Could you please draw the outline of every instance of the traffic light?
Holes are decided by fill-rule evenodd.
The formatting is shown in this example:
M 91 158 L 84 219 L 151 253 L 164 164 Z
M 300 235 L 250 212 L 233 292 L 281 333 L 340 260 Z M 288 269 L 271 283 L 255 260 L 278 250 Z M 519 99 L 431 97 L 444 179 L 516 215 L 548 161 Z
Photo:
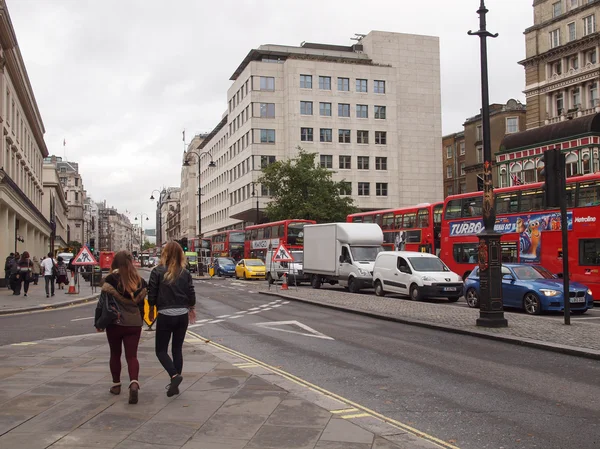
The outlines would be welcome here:
M 93 254 L 95 251 L 95 238 L 90 238 L 90 249 Z
M 184 251 L 184 252 L 188 251 L 188 239 L 189 238 L 185 237 L 181 239 L 180 243 Z
M 565 155 L 561 153 L 560 149 L 554 148 L 556 149 L 550 149 L 544 152 L 544 168 L 543 172 L 545 179 L 544 191 L 546 207 L 560 207 L 560 196 L 565 194 L 563 190 L 565 184 L 564 180 L 565 174 Z

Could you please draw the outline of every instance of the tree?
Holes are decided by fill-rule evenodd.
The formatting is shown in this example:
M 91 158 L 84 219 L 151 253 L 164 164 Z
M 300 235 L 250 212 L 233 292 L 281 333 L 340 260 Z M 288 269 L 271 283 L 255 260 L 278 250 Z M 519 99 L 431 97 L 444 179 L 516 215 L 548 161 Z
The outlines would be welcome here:
M 275 221 L 293 218 L 314 220 L 320 223 L 327 222 L 344 222 L 347 215 L 356 211 L 351 198 L 340 196 L 340 192 L 346 187 L 345 181 L 335 182 L 332 178 L 332 171 L 316 164 L 317 153 L 309 153 L 298 147 L 299 152 L 297 157 L 283 161 L 277 161 L 263 169 L 263 174 L 258 181 L 268 190 L 272 200 L 266 207 L 266 213 L 270 221 Z
M 148 242 L 150 241 L 145 241 L 143 244 L 142 250 L 143 249 L 145 251 L 149 249 L 154 248 L 156 245 L 153 243 Z
M 76 241 L 69 241 L 67 244 L 68 247 L 74 255 L 77 255 L 81 249 L 82 245 L 80 242 Z

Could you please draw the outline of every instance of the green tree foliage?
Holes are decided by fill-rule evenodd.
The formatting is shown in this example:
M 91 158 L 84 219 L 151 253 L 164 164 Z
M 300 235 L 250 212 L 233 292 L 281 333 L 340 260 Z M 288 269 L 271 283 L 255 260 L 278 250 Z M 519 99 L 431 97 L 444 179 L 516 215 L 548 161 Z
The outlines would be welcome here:
M 267 206 L 265 211 L 270 221 L 275 221 L 294 218 L 315 220 L 319 223 L 334 222 L 344 222 L 348 214 L 356 212 L 352 198 L 340 196 L 340 191 L 344 186 L 344 182 L 335 182 L 332 178 L 332 171 L 321 167 L 316 163 L 317 153 L 309 153 L 298 147 L 299 152 L 297 157 L 283 161 L 277 161 L 263 169 L 263 174 L 258 181 L 269 190 L 272 200 Z
M 156 245 L 153 243 L 148 242 L 150 241 L 145 241 L 142 248 L 143 248 L 144 252 L 145 251 L 149 249 L 154 248 Z
M 76 241 L 69 241 L 67 244 L 68 247 L 75 256 L 78 254 L 81 249 L 82 245 L 80 242 Z

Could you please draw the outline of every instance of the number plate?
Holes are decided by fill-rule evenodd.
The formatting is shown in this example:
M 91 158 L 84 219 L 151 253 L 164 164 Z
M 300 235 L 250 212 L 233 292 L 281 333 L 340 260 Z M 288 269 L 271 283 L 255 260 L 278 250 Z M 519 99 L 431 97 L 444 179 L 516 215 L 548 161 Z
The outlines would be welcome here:
M 444 289 L 442 290 L 447 291 L 457 291 L 457 288 L 455 287 L 444 287 Z
M 583 297 L 576 297 L 574 298 L 570 298 L 570 303 L 581 303 L 585 302 L 585 298 Z

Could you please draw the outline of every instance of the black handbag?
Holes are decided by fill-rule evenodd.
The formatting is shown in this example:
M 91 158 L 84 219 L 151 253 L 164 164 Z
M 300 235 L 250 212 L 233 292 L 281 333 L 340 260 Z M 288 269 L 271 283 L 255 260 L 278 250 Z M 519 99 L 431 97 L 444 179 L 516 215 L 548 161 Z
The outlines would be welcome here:
M 119 306 L 116 300 L 112 296 L 108 295 L 105 296 L 103 295 L 100 300 L 104 297 L 101 306 L 101 313 L 94 325 L 97 329 L 105 329 L 109 326 L 113 324 L 119 324 L 121 316 L 121 311 Z

